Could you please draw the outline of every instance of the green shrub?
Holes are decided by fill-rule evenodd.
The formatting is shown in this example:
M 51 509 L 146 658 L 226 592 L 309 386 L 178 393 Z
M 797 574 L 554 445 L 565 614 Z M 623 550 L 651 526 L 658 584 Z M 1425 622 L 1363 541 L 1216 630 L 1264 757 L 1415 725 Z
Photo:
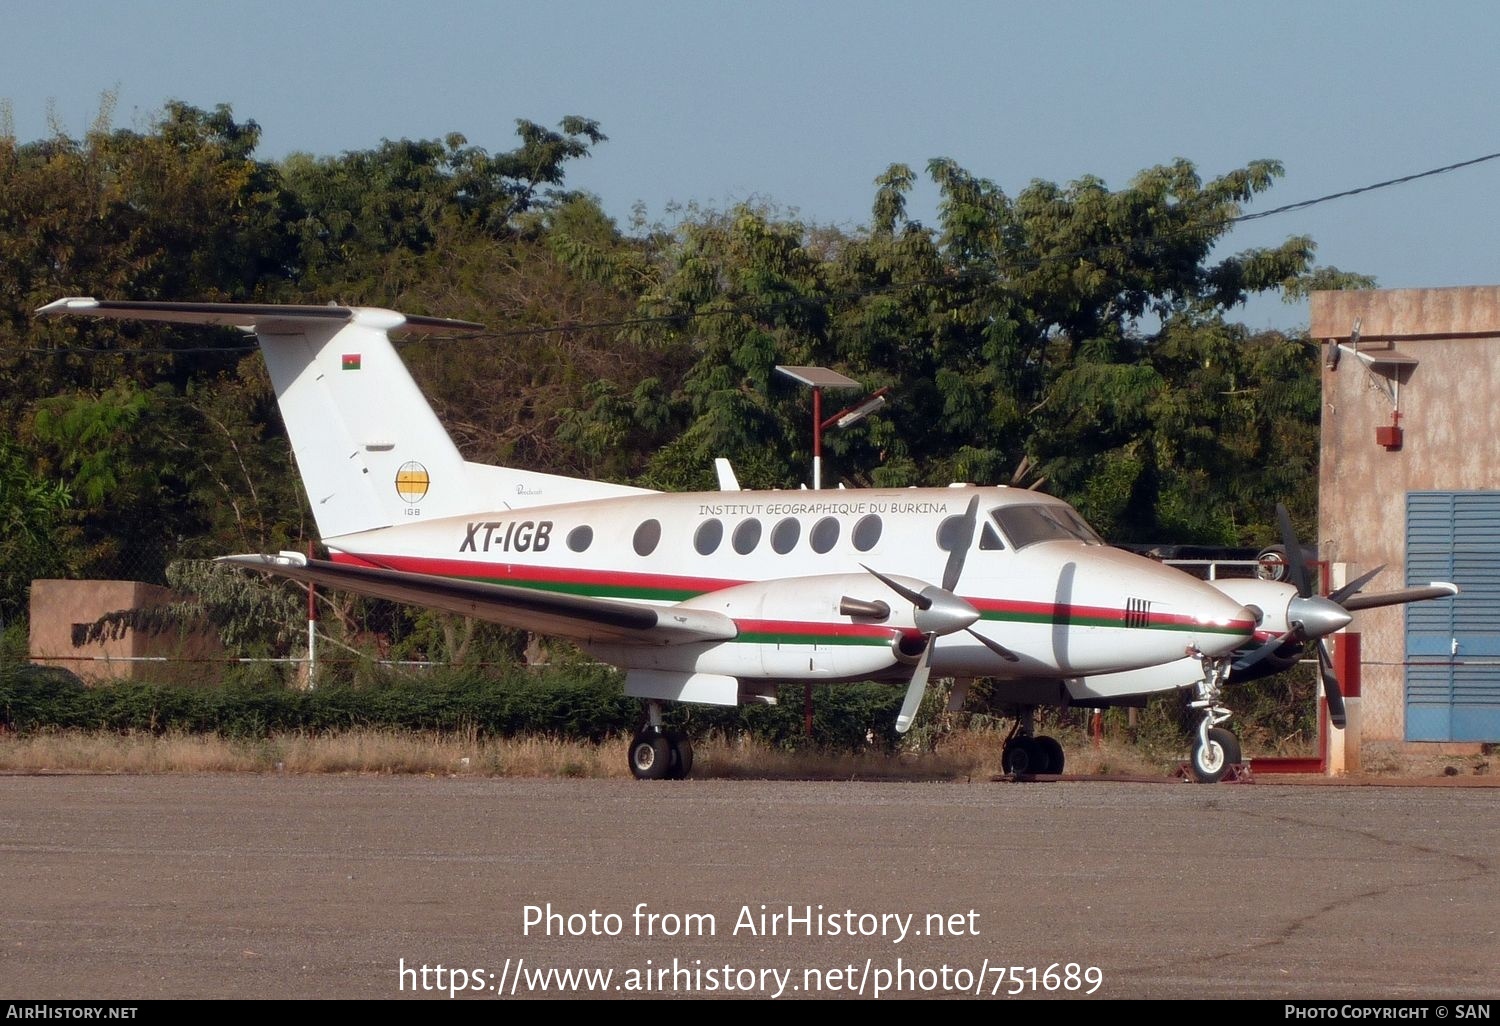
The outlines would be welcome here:
M 353 682 L 328 684 L 306 692 L 271 683 L 263 674 L 231 674 L 223 684 L 208 686 L 126 681 L 87 687 L 66 671 L 20 666 L 0 670 L 0 725 L 19 731 L 60 728 L 114 731 L 211 733 L 234 739 L 253 739 L 288 731 L 324 733 L 356 728 L 475 732 L 482 737 L 540 734 L 595 741 L 636 730 L 645 720 L 641 701 L 624 696 L 621 673 L 609 667 L 585 664 L 532 670 L 518 667 L 497 673 L 472 669 L 396 670 L 374 666 Z M 746 733 L 780 748 L 811 746 L 835 750 L 891 749 L 895 744 L 894 721 L 902 696 L 901 688 L 864 684 L 815 687 L 813 738 L 804 736 L 801 685 L 783 688 L 780 706 L 752 705 L 734 708 L 668 705 L 668 724 L 696 732 Z

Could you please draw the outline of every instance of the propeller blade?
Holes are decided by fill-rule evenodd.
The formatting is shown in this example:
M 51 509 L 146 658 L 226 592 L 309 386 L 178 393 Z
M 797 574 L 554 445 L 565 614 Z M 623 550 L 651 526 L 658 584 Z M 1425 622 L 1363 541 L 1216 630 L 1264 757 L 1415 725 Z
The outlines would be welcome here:
M 1328 597 L 1333 601 L 1340 604 L 1360 591 L 1362 587 L 1375 577 L 1385 568 L 1384 563 L 1371 571 L 1331 593 Z
M 1319 639 L 1317 645 L 1319 668 L 1328 707 L 1330 721 L 1335 728 L 1342 729 L 1346 726 L 1346 711 L 1339 683 L 1333 670 L 1331 657 L 1327 649 L 1326 641 Z
M 926 638 L 926 643 L 912 674 L 904 700 L 896 721 L 896 730 L 898 734 L 904 734 L 909 730 L 921 704 L 926 688 L 930 672 L 930 658 L 936 636 L 929 634 Z
M 919 592 L 862 564 L 864 569 L 911 603 L 914 608 L 914 626 L 925 634 L 946 635 L 968 627 L 980 618 L 978 610 L 965 600 L 949 591 L 929 584 Z
M 1270 639 L 1253 651 L 1248 656 L 1233 663 L 1233 669 L 1238 672 L 1243 672 L 1260 663 L 1289 642 L 1301 640 L 1298 636 L 1301 627 L 1295 627 L 1278 637 Z
M 959 536 L 947 540 L 952 544 L 941 584 L 944 591 L 953 592 L 957 586 L 969 550 L 972 544 L 976 526 L 979 498 L 976 494 L 971 499 L 964 514 Z
M 913 604 L 916 608 L 925 610 L 932 606 L 932 599 L 907 587 L 861 563 L 860 566 L 905 599 Z
M 1288 562 L 1288 567 L 1292 582 L 1297 589 L 1299 595 L 1305 598 L 1312 594 L 1306 571 L 1305 555 L 1298 541 L 1291 523 L 1289 512 L 1284 505 L 1278 504 L 1276 508 L 1282 542 Z
M 971 628 L 965 628 L 966 632 L 978 640 L 990 650 L 1004 659 L 1011 662 L 1019 662 L 1019 656 L 1001 644 L 975 631 Z
M 1351 612 L 1366 609 L 1438 598 L 1450 597 L 1457 594 L 1459 590 L 1456 585 L 1445 582 L 1434 582 L 1428 586 L 1403 589 L 1395 591 L 1351 596 L 1341 603 L 1345 609 Z

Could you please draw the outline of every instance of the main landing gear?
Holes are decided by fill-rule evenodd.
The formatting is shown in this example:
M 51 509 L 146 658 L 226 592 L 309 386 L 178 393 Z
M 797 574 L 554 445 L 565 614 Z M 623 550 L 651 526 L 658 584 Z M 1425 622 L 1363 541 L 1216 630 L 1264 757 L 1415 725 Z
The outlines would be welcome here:
M 1033 774 L 1062 774 L 1065 760 L 1063 748 L 1057 740 L 1049 736 L 1034 736 L 1034 707 L 1023 707 L 1017 718 L 1017 724 L 1004 746 L 1002 754 L 1002 771 L 1011 775 Z
M 648 724 L 637 732 L 630 743 L 628 759 L 632 774 L 638 779 L 684 779 L 690 774 L 693 763 L 693 748 L 690 740 L 683 732 L 663 730 L 661 719 L 661 704 L 651 700 L 647 704 Z
M 1231 718 L 1231 711 L 1220 704 L 1221 687 L 1230 672 L 1231 661 L 1226 658 L 1203 658 L 1204 679 L 1196 685 L 1196 697 L 1189 706 L 1203 713 L 1191 751 L 1190 764 L 1192 774 L 1195 780 L 1206 783 L 1217 783 L 1236 765 L 1242 762 L 1240 746 L 1235 735 L 1221 726 Z

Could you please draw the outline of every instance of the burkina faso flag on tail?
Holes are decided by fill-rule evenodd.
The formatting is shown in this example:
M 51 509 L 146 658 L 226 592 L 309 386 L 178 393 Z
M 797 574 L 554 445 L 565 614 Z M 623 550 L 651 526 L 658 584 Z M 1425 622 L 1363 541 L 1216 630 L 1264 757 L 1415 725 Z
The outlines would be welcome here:
M 342 359 L 342 370 L 361 370 L 361 354 L 343 354 Z

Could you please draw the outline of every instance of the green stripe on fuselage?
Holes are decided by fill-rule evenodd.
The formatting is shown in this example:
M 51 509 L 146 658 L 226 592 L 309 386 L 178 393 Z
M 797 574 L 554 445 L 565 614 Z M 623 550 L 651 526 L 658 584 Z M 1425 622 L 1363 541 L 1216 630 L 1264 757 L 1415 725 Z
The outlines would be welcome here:
M 735 643 L 758 644 L 848 646 L 888 646 L 891 642 L 889 638 L 867 635 L 787 633 L 777 632 L 754 632 L 749 631 L 741 633 L 731 640 Z
M 1202 624 L 1172 623 L 1153 622 L 1147 625 L 1130 624 L 1124 621 L 1123 615 L 1091 615 L 1030 613 L 1017 611 L 1004 611 L 986 610 L 981 613 L 981 620 L 995 622 L 1026 623 L 1054 626 L 1083 626 L 1119 629 L 1185 632 L 1209 631 L 1210 633 L 1249 636 L 1252 632 L 1250 628 L 1238 629 L 1226 627 L 1215 629 Z

